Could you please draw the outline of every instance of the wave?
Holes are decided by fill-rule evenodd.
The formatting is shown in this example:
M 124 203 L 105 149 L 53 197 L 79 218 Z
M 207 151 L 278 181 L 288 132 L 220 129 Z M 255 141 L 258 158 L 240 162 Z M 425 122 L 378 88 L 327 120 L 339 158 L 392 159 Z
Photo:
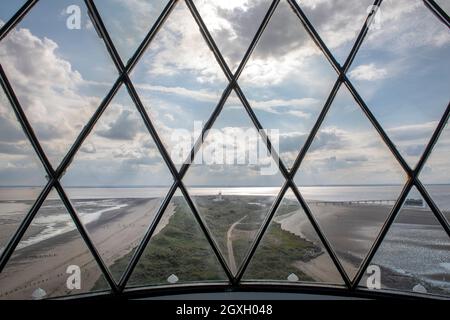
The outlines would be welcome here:
M 44 229 L 37 234 L 21 241 L 16 249 L 22 249 L 60 235 L 67 233 L 76 229 L 76 228 L 69 214 L 52 214 L 50 215 L 45 215 L 37 217 L 33 222 L 31 226 L 40 227 Z M 117 204 L 113 206 L 92 212 L 78 212 L 80 218 L 84 225 L 99 220 L 104 213 L 121 209 L 128 206 L 128 204 Z M 48 206 L 41 208 L 44 209 Z

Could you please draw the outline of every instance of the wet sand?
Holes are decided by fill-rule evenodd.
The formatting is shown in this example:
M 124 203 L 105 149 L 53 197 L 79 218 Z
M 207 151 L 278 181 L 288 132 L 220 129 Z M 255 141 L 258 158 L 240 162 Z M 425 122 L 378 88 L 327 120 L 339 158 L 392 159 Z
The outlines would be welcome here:
M 343 267 L 351 277 L 355 275 L 360 264 L 371 247 L 390 211 L 390 207 L 381 205 L 318 205 L 312 204 L 311 209 L 322 230 L 338 256 Z M 298 261 L 295 265 L 302 271 L 321 282 L 342 283 L 341 277 L 330 259 L 325 253 L 307 262 Z M 281 224 L 282 229 L 286 230 L 315 243 L 325 250 L 304 212 L 300 210 L 277 217 L 275 221 Z M 417 225 L 424 228 L 436 228 L 436 223 L 433 215 L 424 209 L 411 207 L 403 209 L 395 222 L 411 225 Z M 389 278 L 384 277 L 386 282 L 390 282 Z M 390 271 L 389 277 L 395 275 Z
M 35 289 L 40 288 L 44 289 L 49 297 L 89 292 L 101 275 L 100 270 L 83 241 L 76 230 L 74 230 L 16 251 L 0 276 L 0 299 L 30 299 Z M 137 205 L 131 205 L 124 209 L 120 209 L 107 219 L 100 219 L 85 226 L 95 244 L 106 265 L 109 266 L 132 250 L 137 246 L 155 215 L 161 199 L 151 199 L 149 200 L 139 201 Z M 66 286 L 66 281 L 69 276 L 66 272 L 68 265 L 78 265 L 81 270 L 81 289 L 68 290 Z M 174 210 L 173 205 L 169 205 L 168 209 L 164 215 L 155 231 L 156 235 L 167 224 Z

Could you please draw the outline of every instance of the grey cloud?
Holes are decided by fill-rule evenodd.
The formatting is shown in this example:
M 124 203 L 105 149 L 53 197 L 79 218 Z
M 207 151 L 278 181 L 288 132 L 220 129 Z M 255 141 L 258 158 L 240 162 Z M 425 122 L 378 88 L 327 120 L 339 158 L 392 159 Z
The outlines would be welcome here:
M 326 159 L 325 160 L 325 166 L 327 170 L 331 170 L 332 171 L 340 169 L 351 168 L 353 168 L 355 165 L 356 164 L 352 161 L 347 161 L 347 159 L 340 159 L 335 156 L 333 156 Z
M 430 137 L 433 130 L 433 128 L 424 126 L 425 127 L 395 129 L 387 130 L 390 137 L 395 140 L 398 141 L 407 141 L 427 138 Z
M 308 152 L 314 152 L 320 150 L 335 150 L 340 148 L 344 146 L 345 142 L 341 136 L 332 131 L 320 131 L 316 136 L 313 143 L 310 148 Z M 283 153 L 290 152 L 299 152 L 307 138 L 309 134 L 297 132 L 283 135 L 280 135 L 279 144 L 279 148 Z M 354 158 L 353 161 L 357 161 Z
M 137 119 L 133 117 L 132 111 L 127 110 L 123 110 L 117 119 L 113 122 L 109 123 L 109 128 L 104 130 L 97 131 L 97 135 L 106 138 L 114 140 L 132 140 L 141 130 L 140 126 L 136 124 Z
M 90 143 L 86 143 L 88 144 L 84 145 L 80 148 L 80 152 L 89 153 L 87 154 L 92 154 L 96 153 L 96 149 L 94 144 Z
M 320 131 L 316 136 L 313 143 L 308 151 L 312 152 L 325 149 L 330 150 L 335 150 L 341 148 L 345 146 L 345 142 L 342 137 L 337 134 L 336 132 L 332 131 Z
M 234 63 L 239 62 L 250 43 L 269 6 L 269 1 L 257 1 L 256 3 L 252 3 L 248 9 L 236 8 L 232 10 L 218 9 L 217 14 L 222 18 L 230 22 L 234 30 L 223 29 L 213 32 L 218 43 L 224 43 L 221 48 L 225 56 L 229 57 Z M 253 54 L 260 58 L 282 54 L 286 54 L 291 49 L 303 45 L 308 39 L 308 35 L 300 29 L 302 27 L 300 22 L 288 5 L 281 3 L 272 17 L 257 47 Z M 232 37 L 234 31 L 236 38 Z
M 66 138 L 69 133 L 69 131 L 62 125 L 50 123 L 51 119 L 49 122 L 36 122 L 32 124 L 34 130 L 38 136 L 39 139 L 42 140 L 48 141 L 61 138 Z
M 279 147 L 282 152 L 299 151 L 299 147 L 301 147 L 301 145 L 306 139 L 308 135 L 303 133 L 292 133 L 294 134 L 282 135 L 280 136 Z
M 151 156 L 146 156 L 148 155 L 134 158 L 130 158 L 123 161 L 122 166 L 123 167 L 134 167 L 144 165 L 144 166 L 148 166 L 160 164 L 163 162 L 160 156 L 159 155 Z
M 0 141 L 9 142 L 15 142 L 24 140 L 25 137 L 23 132 L 21 132 L 19 128 L 13 123 L 8 119 L 4 117 L 0 117 Z
M 26 146 L 27 145 L 10 143 L 0 142 L 0 154 L 20 155 L 26 155 L 30 154 L 30 149 Z
M 311 39 L 302 25 L 299 19 L 288 4 L 282 1 L 278 6 L 262 36 L 257 48 L 253 54 L 261 58 L 265 58 L 271 56 L 283 55 L 295 48 L 299 48 L 305 45 Z M 249 9 L 236 8 L 232 10 L 219 9 L 217 13 L 221 17 L 232 23 L 233 30 L 236 34 L 238 38 L 232 38 L 232 41 L 226 40 L 231 38 L 232 34 L 230 30 L 223 29 L 214 33 L 219 43 L 224 42 L 227 44 L 223 50 L 233 61 L 238 61 L 242 56 L 254 35 L 252 31 L 258 29 L 255 26 L 260 24 L 268 8 L 268 1 L 257 1 L 257 3 L 252 3 Z M 356 22 L 354 8 L 361 8 L 360 0 L 355 1 L 343 0 L 335 0 L 331 1 L 323 1 L 314 4 L 314 9 L 303 5 L 301 0 L 299 3 L 313 23 L 316 30 L 346 30 L 351 33 L 349 26 L 353 26 Z M 366 16 L 365 11 L 356 13 Z M 350 38 L 347 34 L 345 38 Z
M 23 168 L 15 167 L 17 168 L 0 169 L 0 186 L 44 186 L 45 182 L 43 171 L 38 169 L 37 167 L 27 167 Z
M 425 146 L 424 144 L 420 144 L 416 145 L 412 145 L 405 148 L 402 148 L 406 155 L 411 156 L 419 156 L 423 153 Z
M 363 155 L 359 156 L 346 157 L 344 160 L 347 162 L 351 162 L 355 163 L 360 162 L 367 162 L 369 160 L 368 157 L 367 157 Z

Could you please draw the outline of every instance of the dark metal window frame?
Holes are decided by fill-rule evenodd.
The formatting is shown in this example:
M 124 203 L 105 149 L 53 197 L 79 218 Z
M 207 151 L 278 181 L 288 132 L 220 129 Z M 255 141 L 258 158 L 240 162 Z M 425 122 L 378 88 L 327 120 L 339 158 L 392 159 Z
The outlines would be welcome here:
M 84 0 L 90 17 L 99 35 L 103 39 L 107 49 L 119 73 L 116 81 L 57 168 L 53 168 L 40 144 L 0 63 L 0 83 L 23 129 L 46 171 L 48 182 L 5 248 L 0 258 L 0 272 L 2 271 L 43 203 L 52 189 L 56 190 L 67 209 L 72 219 L 111 288 L 111 291 L 71 296 L 65 298 L 110 296 L 119 297 L 137 297 L 146 295 L 217 290 L 320 292 L 342 295 L 381 297 L 397 296 L 394 290 L 382 290 L 372 291 L 357 286 L 398 214 L 411 188 L 416 187 L 447 234 L 450 238 L 450 225 L 419 179 L 419 175 L 446 125 L 450 115 L 450 102 L 448 105 L 421 157 L 414 170 L 409 166 L 346 75 L 367 33 L 373 16 L 383 0 L 375 0 L 372 11 L 368 14 L 348 57 L 341 67 L 295 0 L 286 0 L 308 33 L 325 56 L 337 74 L 337 79 L 327 99 L 321 112 L 290 170 L 286 168 L 263 130 L 258 130 L 271 155 L 277 163 L 285 181 L 236 275 L 233 275 L 211 234 L 200 215 L 182 180 L 202 143 L 202 138 L 213 125 L 230 94 L 234 90 L 257 129 L 263 128 L 239 85 L 238 80 L 280 0 L 273 0 L 235 73 L 230 70 L 201 16 L 192 0 L 169 0 L 166 6 L 132 57 L 124 64 L 111 39 L 93 0 Z M 118 283 L 114 279 L 88 234 L 59 180 L 64 174 L 79 149 L 122 85 L 126 88 L 174 179 L 173 184 Z M 294 178 L 330 108 L 341 85 L 345 85 L 363 112 L 367 117 L 406 174 L 407 180 L 400 195 L 367 255 L 363 261 L 355 277 L 350 279 L 295 183 Z M 201 33 L 229 82 L 191 151 L 189 157 L 178 171 L 162 142 L 137 93 L 129 75 L 172 11 L 178 1 L 184 1 L 197 24 Z M 177 189 L 181 191 L 228 278 L 229 283 L 207 283 L 135 288 L 127 288 L 126 284 L 146 247 L 168 205 Z M 241 281 L 247 267 L 285 194 L 290 188 L 294 193 L 340 274 L 345 285 L 326 285 L 303 283 L 296 284 L 265 281 L 257 282 Z M 21 21 L 39 0 L 28 0 L 0 30 L 0 42 Z M 432 0 L 422 0 L 426 5 L 445 26 L 450 27 L 450 17 Z M 400 292 L 400 297 L 428 297 L 433 295 Z

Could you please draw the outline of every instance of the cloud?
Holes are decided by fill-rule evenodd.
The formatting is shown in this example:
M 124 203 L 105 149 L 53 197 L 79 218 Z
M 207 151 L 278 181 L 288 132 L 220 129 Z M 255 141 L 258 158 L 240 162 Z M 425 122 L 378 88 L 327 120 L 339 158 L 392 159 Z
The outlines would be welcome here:
M 165 6 L 167 1 L 130 0 L 125 1 L 119 0 L 112 0 L 110 1 L 97 1 L 96 5 L 109 32 L 114 42 L 116 47 L 124 60 L 128 59 L 133 53 L 150 29 Z
M 197 0 L 194 2 L 220 50 L 232 69 L 236 68 L 248 47 L 259 25 L 267 11 L 270 3 L 264 0 L 225 1 Z
M 305 141 L 308 136 L 308 134 L 299 132 L 290 132 L 292 133 L 284 134 L 280 134 L 279 139 L 279 147 L 280 151 L 284 153 L 291 152 L 300 152 L 299 147 L 301 143 L 301 142 Z
M 409 125 L 403 125 L 395 127 L 388 128 L 386 131 L 391 138 L 400 143 L 407 142 L 413 142 L 418 140 L 423 141 L 431 136 L 431 133 L 436 129 L 438 122 L 436 121 L 432 121 L 428 122 Z
M 309 152 L 315 152 L 325 150 L 328 152 L 331 150 L 336 150 L 341 149 L 347 145 L 348 145 L 346 138 L 347 133 L 341 130 L 334 128 L 325 128 L 320 130 L 316 136 L 315 135 L 314 141 L 309 150 Z
M 196 100 L 201 101 L 205 101 L 218 102 L 216 93 L 203 89 L 198 90 L 194 90 L 187 88 L 178 86 L 174 87 L 155 85 L 151 85 L 143 83 L 136 83 L 135 88 L 145 91 L 168 94 L 174 94 L 172 95 L 187 97 Z
M 21 155 L 30 155 L 30 146 L 25 143 L 20 144 L 16 143 L 10 143 L 0 142 L 0 154 Z
M 143 120 L 138 118 L 129 110 L 122 110 L 119 115 L 118 118 L 108 124 L 106 129 L 99 130 L 95 133 L 102 137 L 115 140 L 133 140 L 134 138 L 140 130 L 139 126 L 135 123 Z
M 380 8 L 381 14 L 380 24 L 379 28 L 374 28 L 370 30 L 364 45 L 374 49 L 380 49 L 401 55 L 408 50 L 423 47 L 441 47 L 450 43 L 450 36 L 447 29 L 420 0 L 399 0 L 383 2 Z
M 86 143 L 80 148 L 80 152 L 89 153 L 87 154 L 92 154 L 96 153 L 96 149 L 94 144 L 90 143 Z
M 15 28 L 0 44 L 0 59 L 11 83 L 26 114 L 50 159 L 56 164 L 67 150 L 68 145 L 72 143 L 79 132 L 100 102 L 100 98 L 83 94 L 82 91 L 85 81 L 80 73 L 72 68 L 72 65 L 58 54 L 59 47 L 57 43 L 47 38 L 40 38 L 34 35 L 27 28 Z
M 425 146 L 424 144 L 421 144 L 417 145 L 411 145 L 404 148 L 404 151 L 407 156 L 416 157 L 420 156 L 423 153 Z
M 283 108 L 287 107 L 292 108 L 288 111 L 286 113 L 302 118 L 306 118 L 310 117 L 310 110 L 316 107 L 321 102 L 314 98 L 302 98 L 300 99 L 281 99 L 259 100 L 250 100 L 250 104 L 254 109 L 258 109 L 273 113 L 283 113 Z
M 322 102 L 314 98 L 305 98 L 283 99 L 271 99 L 261 100 L 249 99 L 249 102 L 253 109 L 257 109 L 276 114 L 287 114 L 295 116 L 299 118 L 309 118 L 311 115 L 310 111 L 316 107 Z M 134 86 L 144 92 L 147 91 L 157 93 L 170 94 L 177 97 L 184 97 L 198 101 L 206 102 L 219 103 L 219 98 L 217 93 L 209 90 L 195 90 L 183 87 L 158 86 L 140 83 L 138 83 Z M 228 98 L 228 103 L 240 104 L 240 100 L 233 95 Z M 174 115 L 172 114 L 165 114 L 166 117 Z M 289 107 L 289 111 L 285 109 Z
M 171 14 L 157 34 L 149 48 L 142 58 L 141 64 L 145 65 L 146 71 L 148 75 L 155 76 L 169 77 L 179 75 L 187 74 L 199 83 L 212 83 L 220 81 L 225 81 L 225 77 L 212 52 L 203 38 L 195 21 L 184 2 L 178 2 Z
M 0 141 L 7 142 L 16 142 L 24 140 L 25 136 L 18 125 L 17 120 L 15 122 L 8 117 L 8 115 L 1 112 L 4 107 L 0 105 Z
M 360 65 L 358 66 L 350 72 L 349 73 L 351 79 L 360 80 L 371 81 L 380 80 L 384 79 L 388 77 L 388 71 L 384 68 L 379 68 L 375 66 L 376 65 L 372 63 L 370 64 L 364 65 Z

